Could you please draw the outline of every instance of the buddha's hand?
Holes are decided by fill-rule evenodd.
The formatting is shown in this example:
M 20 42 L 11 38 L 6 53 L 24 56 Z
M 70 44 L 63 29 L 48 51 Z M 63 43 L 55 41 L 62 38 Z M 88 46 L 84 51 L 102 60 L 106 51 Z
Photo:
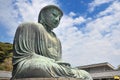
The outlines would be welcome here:
M 63 61 L 56 61 L 57 63 L 58 64 L 62 66 L 66 69 L 67 72 L 69 77 L 74 77 L 74 74 L 71 69 L 71 65 L 70 64 Z
M 57 61 L 56 60 L 57 64 L 67 67 L 68 67 L 72 66 L 68 63 L 61 61 Z

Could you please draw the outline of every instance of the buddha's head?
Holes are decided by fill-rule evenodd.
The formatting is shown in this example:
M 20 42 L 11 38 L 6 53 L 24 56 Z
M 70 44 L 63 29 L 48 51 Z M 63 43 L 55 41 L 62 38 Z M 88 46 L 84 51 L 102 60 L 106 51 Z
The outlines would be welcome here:
M 40 23 L 47 27 L 48 29 L 52 30 L 52 29 L 57 27 L 59 23 L 62 16 L 63 16 L 63 12 L 56 6 L 52 5 L 47 5 L 49 6 L 44 6 L 46 7 L 42 8 L 39 14 L 38 21 Z

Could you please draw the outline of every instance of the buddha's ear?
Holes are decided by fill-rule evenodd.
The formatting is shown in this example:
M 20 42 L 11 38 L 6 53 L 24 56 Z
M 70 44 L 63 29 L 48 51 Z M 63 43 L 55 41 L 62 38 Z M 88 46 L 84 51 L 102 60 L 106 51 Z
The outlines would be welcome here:
M 38 23 L 43 23 L 44 15 L 42 10 L 39 14 L 38 19 Z

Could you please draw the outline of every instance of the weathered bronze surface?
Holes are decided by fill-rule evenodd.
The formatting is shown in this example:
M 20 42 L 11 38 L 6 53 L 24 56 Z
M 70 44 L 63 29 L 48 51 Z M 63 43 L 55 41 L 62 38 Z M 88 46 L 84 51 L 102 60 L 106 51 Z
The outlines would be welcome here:
M 16 31 L 15 37 L 14 40 L 14 45 L 13 64 L 13 69 L 12 76 L 11 80 L 19 78 L 39 78 L 39 77 L 43 78 L 47 78 L 54 77 L 52 78 L 63 77 L 70 77 L 83 79 L 88 80 L 92 80 L 91 76 L 86 71 L 82 70 L 75 69 L 71 68 L 70 64 L 65 62 L 61 60 L 62 51 L 61 50 L 61 45 L 60 41 L 52 30 L 57 27 L 63 14 L 61 10 L 57 7 L 53 5 L 51 5 L 44 7 L 40 12 L 38 22 L 39 23 L 28 22 L 30 23 L 24 23 L 20 24 Z

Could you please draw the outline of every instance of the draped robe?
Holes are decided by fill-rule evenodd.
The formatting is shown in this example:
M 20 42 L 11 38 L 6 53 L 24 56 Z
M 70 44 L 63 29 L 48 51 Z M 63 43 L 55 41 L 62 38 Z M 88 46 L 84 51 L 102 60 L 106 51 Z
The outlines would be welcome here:
M 14 40 L 13 49 L 14 47 L 13 60 L 13 71 L 12 75 L 17 78 L 26 77 L 51 77 L 66 76 L 70 76 L 71 74 L 70 70 L 62 66 L 57 64 L 57 60 L 59 62 L 61 59 L 61 44 L 59 40 L 53 32 L 50 32 L 45 29 L 41 24 L 37 23 L 23 23 L 17 28 Z
M 23 78 L 46 77 L 61 77 L 59 76 L 66 77 L 73 77 L 82 78 L 83 76 L 83 79 L 87 77 L 88 79 L 85 80 L 90 80 L 92 79 L 88 76 L 89 74 L 87 72 L 74 69 L 72 69 L 68 63 L 61 62 L 61 44 L 59 40 L 54 33 L 55 32 L 49 31 L 47 31 L 47 30 L 42 24 L 38 23 L 22 23 L 24 24 L 20 24 L 16 31 L 15 38 L 14 36 L 13 50 L 14 48 L 13 57 L 13 67 L 12 76 L 11 80 L 15 78 Z

